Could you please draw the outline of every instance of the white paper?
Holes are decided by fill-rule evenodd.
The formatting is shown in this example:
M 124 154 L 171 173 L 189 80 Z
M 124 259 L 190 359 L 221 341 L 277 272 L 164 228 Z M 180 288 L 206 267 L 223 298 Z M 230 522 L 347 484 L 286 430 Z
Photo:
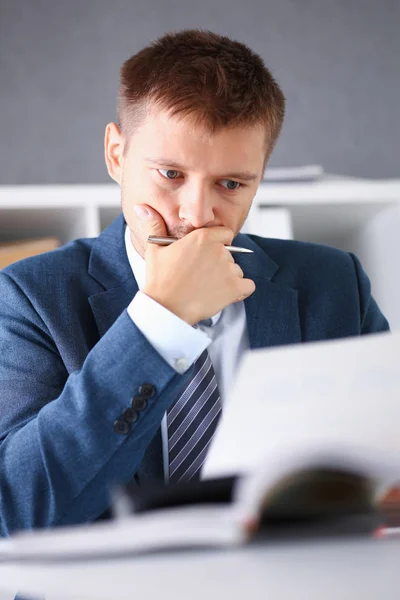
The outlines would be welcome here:
M 19 559 L 35 561 L 74 558 L 107 558 L 125 553 L 140 552 L 187 547 L 229 546 L 242 543 L 246 533 L 240 528 L 236 513 L 233 508 L 218 504 L 210 504 L 203 506 L 190 506 L 150 512 L 121 519 L 89 524 L 40 530 L 20 531 L 1 543 L 0 563 Z
M 304 450 L 345 456 L 364 457 L 367 463 L 380 464 L 386 476 L 400 478 L 400 334 L 382 333 L 360 337 L 249 351 L 243 359 L 232 393 L 224 404 L 223 415 L 203 469 L 204 478 L 240 472 L 249 473 L 271 457 L 275 463 L 280 452 L 285 455 L 289 449 L 293 452 Z
M 303 165 L 305 166 L 291 167 L 280 167 L 272 168 L 268 167 L 265 171 L 263 181 L 280 181 L 284 182 L 297 181 L 307 181 L 321 178 L 324 174 L 324 168 L 320 165 Z

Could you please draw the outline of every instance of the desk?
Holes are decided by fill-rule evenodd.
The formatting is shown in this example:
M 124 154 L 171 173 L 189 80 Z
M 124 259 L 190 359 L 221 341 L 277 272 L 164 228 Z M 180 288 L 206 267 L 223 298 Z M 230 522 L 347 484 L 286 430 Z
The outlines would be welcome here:
M 27 595 L 46 596 L 46 600 L 124 600 L 134 598 L 149 600 L 209 600 L 214 599 L 245 600 L 322 600 L 376 600 L 381 597 L 385 600 L 399 599 L 400 590 L 400 539 L 377 540 L 370 538 L 338 539 L 272 543 L 259 543 L 239 549 L 219 551 L 184 552 L 88 562 L 39 565 L 19 564 L 0 565 L 0 590 L 9 593 L 18 588 Z

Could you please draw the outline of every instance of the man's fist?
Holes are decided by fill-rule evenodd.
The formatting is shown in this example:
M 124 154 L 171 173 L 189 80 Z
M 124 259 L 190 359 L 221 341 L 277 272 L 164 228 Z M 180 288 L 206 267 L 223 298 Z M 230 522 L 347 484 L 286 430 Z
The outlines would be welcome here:
M 256 286 L 252 280 L 244 278 L 242 269 L 235 263 L 231 254 L 224 246 L 232 244 L 233 232 L 226 227 L 218 226 L 195 230 L 168 246 L 147 245 L 145 256 L 146 266 L 146 282 L 142 292 L 146 294 L 191 325 L 214 315 L 227 306 L 239 300 L 243 300 L 254 292 Z M 144 239 L 151 235 L 162 236 L 167 235 L 167 228 L 161 216 L 153 209 L 146 205 L 138 205 L 136 212 L 141 221 Z

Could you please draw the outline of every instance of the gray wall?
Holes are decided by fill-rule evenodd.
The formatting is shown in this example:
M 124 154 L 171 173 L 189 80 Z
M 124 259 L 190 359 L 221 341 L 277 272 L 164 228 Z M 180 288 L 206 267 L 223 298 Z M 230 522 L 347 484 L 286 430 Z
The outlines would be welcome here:
M 270 164 L 280 166 L 320 163 L 330 172 L 360 176 L 383 177 L 400 177 L 399 143 L 400 137 L 400 0 L 204 0 L 198 1 L 168 0 L 0 0 L 0 184 L 51 183 L 88 183 L 109 181 L 103 159 L 103 135 L 105 123 L 115 118 L 115 99 L 119 68 L 123 60 L 166 31 L 190 27 L 208 28 L 248 43 L 262 56 L 281 84 L 288 100 L 287 116 L 283 132 Z

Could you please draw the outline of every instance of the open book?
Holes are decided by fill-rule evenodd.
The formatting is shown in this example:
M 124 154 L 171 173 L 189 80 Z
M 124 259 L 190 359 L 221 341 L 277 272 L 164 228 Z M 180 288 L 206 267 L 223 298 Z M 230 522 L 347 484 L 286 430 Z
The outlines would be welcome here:
M 400 481 L 400 333 L 383 333 L 361 337 L 250 351 L 244 357 L 231 395 L 226 400 L 221 421 L 199 481 L 140 489 L 130 484 L 114 491 L 114 520 L 87 525 L 17 534 L 0 545 L 0 555 L 5 559 L 35 560 L 102 556 L 162 549 L 207 546 L 226 546 L 246 543 L 261 528 L 271 534 L 281 529 L 296 531 L 299 524 L 306 528 L 357 531 L 366 527 L 368 531 L 382 524 L 379 504 L 385 493 Z

